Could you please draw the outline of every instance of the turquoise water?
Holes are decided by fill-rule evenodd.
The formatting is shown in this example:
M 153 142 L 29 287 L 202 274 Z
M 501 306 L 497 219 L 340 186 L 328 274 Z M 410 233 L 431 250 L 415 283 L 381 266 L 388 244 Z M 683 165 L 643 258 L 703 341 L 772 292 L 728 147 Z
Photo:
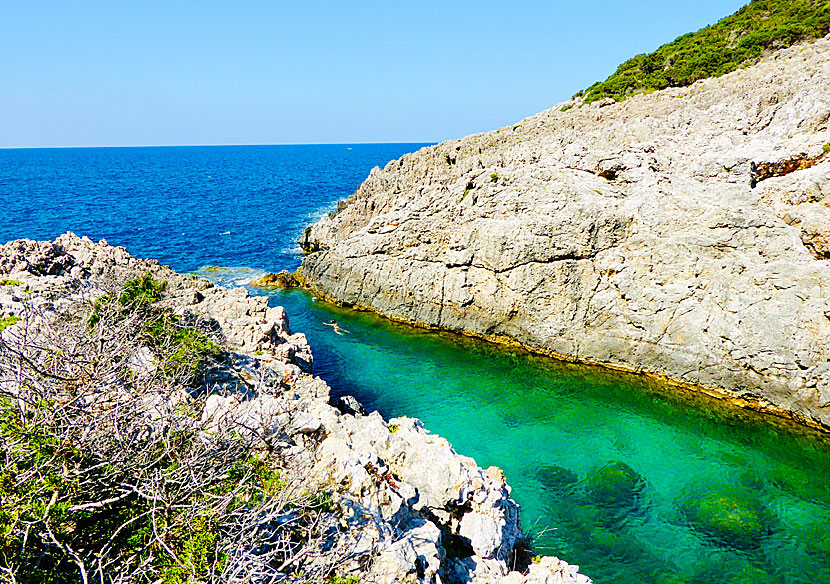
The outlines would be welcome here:
M 447 334 L 425 331 L 323 303 L 300 291 L 274 293 L 273 301 L 286 306 L 295 329 L 307 332 L 315 352 L 315 372 L 328 381 L 336 393 L 355 395 L 369 409 L 377 409 L 386 416 L 408 415 L 422 419 L 430 430 L 448 438 L 458 451 L 474 457 L 480 466 L 501 466 L 522 508 L 524 527 L 535 536 L 534 552 L 556 554 L 580 565 L 598 583 L 673 582 L 830 582 L 830 535 L 825 533 L 830 509 L 830 448 L 820 437 L 790 430 L 753 413 L 724 406 L 715 399 L 666 393 L 642 377 L 564 363 Z M 690 506 L 694 502 L 716 500 L 740 503 L 738 518 L 744 529 L 713 531 Z M 614 499 L 590 475 L 621 461 L 639 476 L 636 486 Z M 321 323 L 334 318 L 350 333 L 339 336 Z
M 567 364 L 450 335 L 421 330 L 328 305 L 301 291 L 274 293 L 271 302 L 286 305 L 293 329 L 307 333 L 315 355 L 315 373 L 327 380 L 337 394 L 350 394 L 387 416 L 419 416 L 431 430 L 448 438 L 459 452 L 474 457 L 481 466 L 501 466 L 521 506 L 524 526 L 534 537 L 535 553 L 553 553 L 577 564 L 598 583 L 765 583 L 830 582 L 830 536 L 825 532 L 830 518 L 830 448 L 824 438 L 789 429 L 773 420 L 726 406 L 715 400 L 666 391 L 640 377 Z M 69 229 L 127 247 L 134 254 L 156 258 L 180 271 L 198 271 L 207 266 L 233 266 L 224 271 L 202 272 L 231 285 L 241 285 L 263 272 L 295 268 L 301 259 L 295 242 L 303 226 L 331 208 L 334 201 L 351 193 L 370 169 L 421 145 L 387 144 L 261 147 L 152 148 L 0 151 L 0 242 L 17 237 L 52 238 Z M 321 323 L 334 318 L 350 333 L 340 336 Z

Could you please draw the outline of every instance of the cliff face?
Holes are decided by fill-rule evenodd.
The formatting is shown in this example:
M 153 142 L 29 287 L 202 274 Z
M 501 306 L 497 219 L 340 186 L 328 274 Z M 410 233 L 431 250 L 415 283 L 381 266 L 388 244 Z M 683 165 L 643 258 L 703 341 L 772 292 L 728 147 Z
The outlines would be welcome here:
M 329 502 L 310 506 L 302 516 L 294 503 L 271 515 L 256 508 L 250 524 L 219 525 L 215 535 L 228 557 L 207 582 L 283 581 L 332 582 L 332 574 L 373 584 L 477 582 L 591 584 L 575 567 L 550 556 L 531 566 L 525 575 L 510 571 L 527 553 L 516 504 L 499 468 L 480 469 L 472 459 L 456 453 L 445 439 L 428 433 L 418 420 L 407 418 L 386 421 L 378 414 L 347 413 L 329 404 L 329 386 L 311 373 L 313 358 L 304 334 L 291 332 L 285 310 L 269 306 L 265 297 L 250 297 L 244 289 L 227 290 L 203 280 L 180 275 L 154 261 L 135 259 L 123 249 L 67 234 L 52 242 L 16 241 L 0 246 L 0 412 L 5 418 L 27 407 L 31 381 L 21 382 L 21 371 L 31 366 L 36 377 L 43 372 L 35 365 L 42 360 L 54 371 L 46 376 L 56 380 L 58 346 L 65 342 L 76 354 L 81 341 L 55 337 L 55 325 L 94 310 L 123 282 L 144 275 L 166 286 L 158 304 L 181 322 L 192 323 L 223 348 L 225 357 L 205 370 L 201 386 L 164 387 L 163 362 L 147 347 L 119 351 L 117 358 L 129 368 L 126 375 L 87 376 L 60 389 L 71 394 L 72 414 L 87 426 L 94 417 L 116 412 L 116 432 L 128 434 L 137 423 L 142 437 L 195 432 L 199 443 L 217 448 L 216 460 L 248 443 L 263 460 L 272 460 L 282 485 L 273 500 L 300 495 Z M 116 578 L 126 553 L 101 568 L 93 535 L 73 557 L 81 570 Z M 306 537 L 316 547 L 278 538 L 280 528 L 314 517 Z M 26 462 L 4 433 L 0 438 L 6 467 Z M 106 511 L 124 501 L 124 496 L 75 507 Z M 108 333 L 93 343 L 96 351 L 115 344 L 132 346 Z M 27 566 L 7 556 L 0 563 L 3 574 Z M 95 462 L 95 451 L 80 439 L 75 448 Z M 55 491 L 52 503 L 70 506 L 64 499 L 73 494 Z M 127 476 L 117 488 L 140 491 Z M 37 520 L 26 537 L 36 543 L 39 536 Z M 79 324 L 86 335 L 94 326 L 84 316 Z M 143 383 L 147 389 L 136 399 L 130 389 Z M 93 498 L 98 494 L 75 489 L 74 497 Z M 102 442 L 110 438 L 105 427 L 86 430 L 100 432 Z M 261 541 L 239 537 L 246 530 L 261 537 Z M 6 483 L 0 498 L 5 506 L 10 491 Z M 224 472 L 215 461 L 206 471 Z M 119 408 L 133 413 L 118 417 Z
M 302 243 L 308 253 L 297 276 L 321 296 L 409 322 L 522 344 L 554 355 L 663 375 L 677 381 L 705 387 L 759 407 L 786 412 L 812 423 L 830 426 L 830 227 L 830 39 L 784 49 L 754 66 L 683 88 L 636 96 L 621 102 L 567 103 L 502 129 L 428 147 L 374 171 L 336 213 L 306 230 Z

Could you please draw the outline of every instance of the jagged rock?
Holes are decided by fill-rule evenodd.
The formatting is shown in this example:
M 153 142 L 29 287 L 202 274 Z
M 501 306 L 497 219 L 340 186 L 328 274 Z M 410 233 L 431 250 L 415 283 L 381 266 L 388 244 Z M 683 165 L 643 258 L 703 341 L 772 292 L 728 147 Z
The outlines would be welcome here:
M 518 572 L 512 572 L 498 582 L 501 584 L 564 584 L 568 583 L 581 584 L 590 584 L 591 580 L 578 572 L 579 566 L 570 565 L 563 561 L 553 557 L 542 557 L 538 564 L 531 564 L 527 574 L 523 575 Z
M 420 582 L 440 584 L 440 572 L 445 553 L 441 545 L 441 533 L 437 526 L 429 522 L 424 522 L 419 526 L 405 531 L 402 537 L 384 549 L 380 554 L 372 568 L 372 572 L 369 577 L 370 581 L 380 584 L 389 584 L 407 582 Z
M 211 392 L 198 412 L 180 413 L 177 423 L 190 428 L 198 420 L 204 442 L 228 430 L 240 437 L 256 438 L 259 447 L 282 451 L 291 464 L 280 472 L 302 477 L 308 493 L 331 493 L 334 509 L 320 519 L 330 527 L 330 550 L 348 550 L 350 561 L 337 567 L 345 572 L 371 567 L 359 574 L 362 582 L 382 584 L 396 582 L 427 584 L 475 582 L 496 582 L 507 575 L 517 553 L 524 552 L 518 508 L 499 468 L 480 469 L 471 458 L 457 454 L 446 440 L 428 433 L 417 419 L 399 418 L 386 422 L 377 411 L 367 416 L 355 399 L 347 400 L 356 416 L 329 405 L 329 386 L 309 373 L 313 356 L 303 333 L 292 333 L 284 309 L 268 306 L 265 298 L 252 298 L 242 289 L 227 290 L 198 279 L 182 276 L 154 261 L 135 259 L 124 250 L 66 233 L 54 242 L 15 241 L 0 246 L 0 276 L 12 275 L 19 283 L 9 287 L 27 293 L 0 293 L 0 315 L 19 315 L 39 306 L 41 318 L 55 318 L 58 312 L 112 291 L 98 288 L 151 272 L 154 278 L 168 282 L 161 303 L 187 321 L 207 326 L 212 337 L 227 345 L 227 357 L 208 372 L 201 390 Z M 155 431 L 154 412 L 171 412 L 190 403 L 190 394 L 181 388 L 169 400 L 150 394 L 147 405 L 148 419 L 136 441 Z M 591 582 L 567 564 L 554 559 L 541 582 L 584 583 Z M 130 365 L 138 376 L 154 371 L 153 353 L 141 351 Z M 468 558 L 447 560 L 445 537 L 467 551 Z M 108 392 L 87 398 L 118 401 L 119 388 L 114 385 Z M 3 342 L 10 341 L 17 327 L 11 326 L 3 331 Z M 2 388 L 11 395 L 15 388 Z
M 358 400 L 352 396 L 347 395 L 333 399 L 333 404 L 340 412 L 357 416 L 363 416 L 367 415 L 366 410 Z
M 739 403 L 787 414 L 810 423 L 830 427 L 830 264 L 823 260 L 830 252 L 828 177 L 830 166 L 830 42 L 830 37 L 784 49 L 750 67 L 685 87 L 563 110 L 557 106 L 510 127 L 428 147 L 376 169 L 338 210 L 305 231 L 302 244 L 308 252 L 296 277 L 320 296 L 417 324 L 519 343 L 548 354 L 657 374 L 734 398 Z

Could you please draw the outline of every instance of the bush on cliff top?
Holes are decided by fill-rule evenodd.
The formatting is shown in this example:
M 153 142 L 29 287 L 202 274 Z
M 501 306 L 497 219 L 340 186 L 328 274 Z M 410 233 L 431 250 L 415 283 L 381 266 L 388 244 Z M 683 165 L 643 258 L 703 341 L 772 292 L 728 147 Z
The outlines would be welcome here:
M 689 85 L 700 79 L 720 76 L 735 70 L 743 64 L 758 59 L 765 51 L 789 46 L 801 40 L 818 38 L 830 33 L 830 0 L 754 0 L 735 13 L 696 32 L 686 34 L 648 54 L 640 54 L 625 62 L 605 81 L 596 83 L 576 95 L 584 97 L 586 103 L 608 97 L 618 100 L 635 93 Z

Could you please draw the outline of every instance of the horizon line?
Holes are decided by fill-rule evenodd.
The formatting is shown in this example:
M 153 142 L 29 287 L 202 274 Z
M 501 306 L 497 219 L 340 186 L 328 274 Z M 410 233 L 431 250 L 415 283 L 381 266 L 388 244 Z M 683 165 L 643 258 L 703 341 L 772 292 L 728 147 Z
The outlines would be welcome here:
M 176 147 L 214 147 L 237 146 L 297 146 L 350 145 L 395 144 L 437 144 L 441 142 L 435 140 L 419 141 L 405 140 L 407 141 L 377 141 L 355 142 L 308 142 L 264 143 L 227 143 L 205 144 L 147 144 L 125 145 L 79 145 L 57 146 L 0 146 L 0 150 L 50 149 L 73 149 L 96 148 L 153 148 Z

